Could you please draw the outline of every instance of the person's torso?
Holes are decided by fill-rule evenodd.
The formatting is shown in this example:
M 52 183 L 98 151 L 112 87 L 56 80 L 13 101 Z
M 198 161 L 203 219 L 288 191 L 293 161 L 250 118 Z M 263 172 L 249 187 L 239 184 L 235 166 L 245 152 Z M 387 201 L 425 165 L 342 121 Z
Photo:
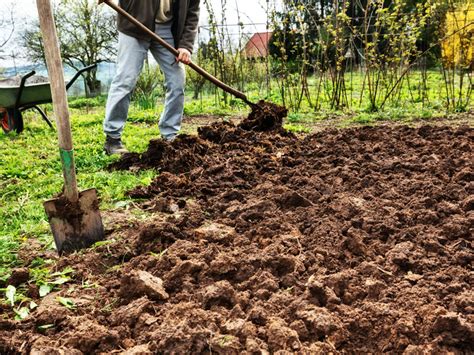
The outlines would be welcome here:
M 188 39 L 181 43 L 182 36 L 187 30 L 195 32 L 197 25 L 197 21 L 188 22 L 187 18 L 189 14 L 190 2 L 195 0 L 171 0 L 163 6 L 169 8 L 172 14 L 171 23 L 171 28 L 176 46 L 181 45 L 192 47 L 192 42 Z M 140 22 L 146 27 L 154 32 L 157 22 L 157 16 L 161 2 L 161 0 L 119 0 L 119 6 Z M 146 34 L 135 25 L 124 17 L 119 15 L 118 18 L 118 30 L 126 35 L 145 40 L 150 40 L 150 36 Z M 197 19 L 199 10 L 197 8 L 193 13 Z

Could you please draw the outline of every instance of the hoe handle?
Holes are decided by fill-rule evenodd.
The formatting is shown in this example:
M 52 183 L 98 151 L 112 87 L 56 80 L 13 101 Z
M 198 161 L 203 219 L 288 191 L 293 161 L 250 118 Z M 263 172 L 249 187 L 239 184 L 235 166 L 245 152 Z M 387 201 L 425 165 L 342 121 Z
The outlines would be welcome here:
M 178 58 L 179 52 L 175 48 L 165 41 L 155 33 L 145 26 L 140 22 L 120 7 L 114 3 L 110 0 L 99 0 L 99 4 L 105 3 L 125 18 L 134 24 L 139 28 L 150 36 L 174 55 Z M 193 62 L 191 62 L 187 65 L 190 67 L 202 76 L 223 90 L 240 99 L 251 106 L 255 105 L 250 102 L 247 98 L 245 94 L 235 89 L 224 83 Z
M 62 165 L 65 182 L 64 194 L 67 199 L 72 202 L 78 201 L 78 192 L 73 155 L 73 148 L 70 121 L 65 82 L 64 78 L 62 61 L 60 51 L 55 23 L 50 0 L 36 0 L 38 11 L 41 29 L 43 37 L 45 53 L 52 96 L 53 105 L 58 131 L 59 145 Z

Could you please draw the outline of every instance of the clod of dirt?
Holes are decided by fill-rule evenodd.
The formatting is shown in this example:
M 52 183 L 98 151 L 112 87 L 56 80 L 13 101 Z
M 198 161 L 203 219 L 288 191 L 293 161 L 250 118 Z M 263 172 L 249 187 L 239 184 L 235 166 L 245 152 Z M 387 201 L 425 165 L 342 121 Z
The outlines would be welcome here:
M 226 322 L 223 326 L 223 329 L 228 333 L 233 335 L 237 335 L 240 333 L 246 322 L 244 319 L 238 318 L 236 319 L 231 319 Z
M 29 279 L 29 269 L 25 267 L 26 268 L 17 268 L 13 269 L 10 278 L 8 279 L 7 284 L 12 285 L 16 287 L 28 281 Z
M 269 354 L 268 347 L 268 345 L 262 340 L 258 338 L 251 337 L 247 337 L 245 345 L 245 349 L 250 353 L 255 354 Z
M 110 317 L 111 324 L 120 325 L 127 324 L 128 326 L 133 327 L 137 321 L 140 316 L 145 313 L 152 308 L 152 302 L 145 296 L 125 305 L 120 307 L 114 311 Z
M 73 331 L 74 335 L 66 340 L 65 346 L 71 349 L 76 349 L 89 354 L 93 352 L 100 353 L 109 352 L 113 344 L 117 344 L 119 342 L 120 336 L 116 330 L 111 330 L 107 327 L 98 323 L 86 316 L 81 316 L 79 317 L 73 317 L 68 320 L 66 326 Z
M 232 141 L 235 141 L 238 136 L 240 132 L 236 132 L 236 128 L 233 123 L 227 122 L 215 122 L 210 125 L 201 127 L 198 128 L 198 134 L 200 138 L 217 144 L 221 144 Z
M 283 120 L 287 115 L 288 111 L 285 107 L 277 105 L 273 103 L 260 100 L 257 104 L 252 107 L 252 110 L 247 119 L 240 123 L 238 127 L 248 131 L 269 131 L 278 130 L 282 128 Z
M 306 285 L 310 293 L 311 297 L 313 297 L 319 306 L 325 306 L 329 303 L 340 303 L 340 299 L 336 296 L 333 290 L 323 284 L 322 282 L 318 281 L 316 277 L 313 274 L 308 280 Z
M 337 331 L 339 331 L 342 327 L 338 319 L 334 317 L 334 315 L 325 308 L 312 306 L 308 305 L 309 306 L 304 307 L 296 312 L 297 317 L 302 320 L 306 325 L 310 333 L 322 340 L 326 337 Z
M 289 209 L 287 208 L 306 207 L 313 205 L 313 203 L 304 197 L 300 194 L 294 191 L 291 192 L 288 192 L 283 194 L 278 200 L 280 201 L 278 201 L 282 208 Z
M 240 342 L 238 338 L 227 334 L 225 335 L 221 335 L 211 338 L 210 343 L 210 348 L 218 354 L 235 354 L 239 353 L 240 346 Z
M 282 318 L 270 318 L 269 322 L 267 334 L 268 334 L 268 344 L 272 352 L 282 349 L 287 349 L 296 350 L 300 349 L 301 345 L 299 340 L 298 333 L 294 330 L 288 327 L 286 323 Z
M 60 304 L 57 300 L 59 294 L 55 292 L 56 293 L 51 293 L 42 299 L 41 303 L 35 312 L 35 320 L 37 325 L 41 326 L 49 324 L 57 324 L 67 318 L 67 317 L 71 312 L 65 307 Z
M 342 243 L 341 246 L 349 251 L 355 255 L 361 256 L 366 254 L 366 247 L 364 241 L 364 232 L 360 230 L 351 227 L 346 233 L 348 235 Z
M 168 293 L 165 291 L 162 280 L 143 270 L 134 270 L 123 276 L 121 282 L 120 294 L 125 299 L 135 296 L 143 296 L 145 295 L 154 300 L 167 300 L 169 297 Z
M 464 344 L 466 345 L 474 343 L 474 328 L 473 324 L 469 322 L 464 319 L 459 315 L 453 312 L 449 312 L 449 313 L 439 316 L 435 321 L 432 328 L 432 334 L 440 334 L 442 337 L 442 342 L 446 344 L 453 345 L 460 345 Z
M 236 235 L 235 229 L 231 227 L 224 225 L 220 224 L 216 224 L 212 224 L 204 225 L 198 228 L 194 231 L 197 238 L 206 240 L 211 242 L 224 243 L 230 242 Z
M 216 283 L 205 288 L 203 292 L 203 303 L 205 308 L 209 309 L 214 306 L 219 306 L 227 308 L 232 308 L 235 303 L 235 291 L 228 281 L 221 281 Z
M 145 344 L 141 345 L 137 345 L 118 354 L 121 355 L 144 355 L 153 354 L 153 353 L 150 349 L 149 345 L 148 344 Z
M 48 345 L 48 340 L 40 338 L 36 341 L 35 341 L 30 351 L 30 355 L 47 355 L 45 354 L 52 355 L 83 355 L 83 352 L 77 349 L 73 349 L 66 347 L 60 347 Z

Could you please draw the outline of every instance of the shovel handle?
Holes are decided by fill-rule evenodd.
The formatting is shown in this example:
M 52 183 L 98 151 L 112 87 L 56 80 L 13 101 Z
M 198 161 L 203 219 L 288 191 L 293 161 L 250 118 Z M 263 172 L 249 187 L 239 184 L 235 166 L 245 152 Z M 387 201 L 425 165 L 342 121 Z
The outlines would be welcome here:
M 150 36 L 174 55 L 178 58 L 179 52 L 175 48 L 165 41 L 155 33 L 141 23 L 127 12 L 117 5 L 110 0 L 98 0 L 99 4 L 104 3 L 113 9 L 118 13 L 135 25 Z M 236 97 L 242 100 L 249 105 L 253 106 L 254 104 L 250 102 L 247 98 L 245 94 L 235 89 L 224 83 L 193 62 L 191 62 L 187 65 L 199 74 L 211 82 L 218 87 Z
M 67 199 L 72 202 L 78 201 L 78 192 L 73 155 L 73 148 L 69 113 L 63 67 L 55 23 L 50 0 L 36 0 L 40 22 L 40 26 L 44 43 L 44 47 L 50 83 L 54 111 L 58 130 L 58 134 L 60 153 L 65 183 L 64 194 Z

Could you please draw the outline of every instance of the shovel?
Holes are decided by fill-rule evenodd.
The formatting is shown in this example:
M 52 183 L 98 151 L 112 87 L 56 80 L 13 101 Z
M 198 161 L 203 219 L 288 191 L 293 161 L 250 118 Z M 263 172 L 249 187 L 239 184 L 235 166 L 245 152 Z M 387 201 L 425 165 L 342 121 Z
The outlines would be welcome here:
M 50 0 L 36 0 L 44 44 L 45 54 L 50 82 L 53 104 L 58 130 L 60 155 L 65 183 L 63 193 L 61 197 L 44 202 L 44 207 L 50 223 L 57 249 L 59 254 L 68 253 L 90 246 L 96 242 L 104 239 L 104 230 L 98 206 L 97 193 L 95 189 L 89 189 L 79 193 L 77 187 L 69 113 L 66 90 L 63 72 L 63 68 Z
M 124 10 L 110 0 L 98 0 L 99 4 L 104 3 L 106 4 L 139 28 L 150 36 L 174 55 L 178 58 L 179 52 L 175 48 L 165 41 L 155 33 L 149 29 L 136 19 Z M 190 67 L 203 77 L 210 81 L 218 87 L 232 95 L 242 100 L 252 108 L 256 107 L 258 105 L 249 101 L 245 94 L 229 86 L 218 79 L 199 66 L 192 62 L 187 65 Z

